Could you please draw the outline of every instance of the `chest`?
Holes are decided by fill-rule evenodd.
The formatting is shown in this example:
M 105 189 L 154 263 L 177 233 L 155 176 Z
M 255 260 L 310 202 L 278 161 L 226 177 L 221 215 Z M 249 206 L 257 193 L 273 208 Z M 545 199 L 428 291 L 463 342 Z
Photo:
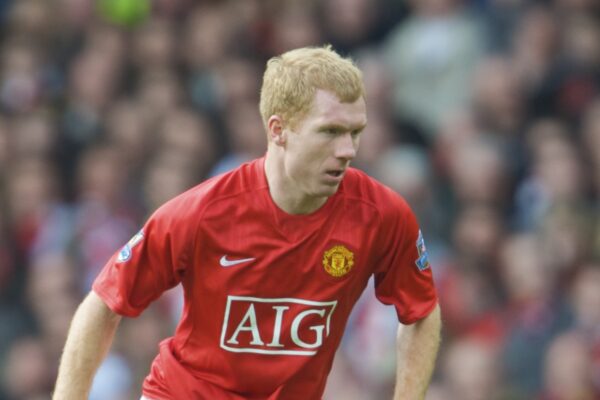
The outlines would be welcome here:
M 349 312 L 362 292 L 373 270 L 377 257 L 377 219 L 367 213 L 340 207 L 322 219 L 292 219 L 287 226 L 278 226 L 268 214 L 252 211 L 229 210 L 227 219 L 220 215 L 206 221 L 198 238 L 190 273 L 184 280 L 188 305 L 188 315 L 197 320 L 218 321 L 205 325 L 209 342 L 219 341 L 220 348 L 232 353 L 256 353 L 269 356 L 276 355 L 312 356 L 327 342 L 333 350 L 339 339 Z M 326 340 L 331 334 L 335 340 Z
M 373 268 L 377 257 L 377 220 L 370 213 L 356 209 L 345 209 L 341 208 L 322 219 L 307 221 L 300 219 L 286 221 L 283 225 L 277 226 L 268 214 L 252 211 L 233 214 L 228 218 L 215 218 L 207 221 L 203 228 L 195 256 L 194 270 L 203 287 L 203 291 L 265 297 L 296 297 L 312 299 L 339 298 L 340 292 L 354 296 L 353 290 L 347 290 L 357 285 L 357 290 L 361 291 Z

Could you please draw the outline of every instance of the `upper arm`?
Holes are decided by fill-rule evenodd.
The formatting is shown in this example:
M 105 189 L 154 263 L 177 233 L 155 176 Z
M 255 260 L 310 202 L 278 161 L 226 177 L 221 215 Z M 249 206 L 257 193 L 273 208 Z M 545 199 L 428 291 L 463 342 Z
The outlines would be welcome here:
M 98 345 L 104 342 L 112 340 L 112 335 L 121 321 L 121 316 L 110 309 L 105 303 L 93 290 L 89 293 L 79 306 L 71 323 L 69 330 L 69 338 L 67 343 L 71 342 L 77 349 L 85 354 L 94 354 L 99 350 Z
M 398 340 L 402 340 L 403 335 L 414 334 L 418 334 L 429 335 L 433 337 L 440 337 L 442 321 L 441 320 L 441 312 L 439 304 L 436 304 L 429 314 L 422 318 L 408 325 L 399 324 L 398 331 Z
M 430 313 L 421 319 L 416 321 L 414 324 L 416 325 L 423 326 L 427 328 L 435 329 L 441 327 L 441 310 L 439 304 L 440 303 L 436 303 L 434 308 L 432 309 Z
M 113 255 L 94 282 L 93 289 L 112 311 L 124 316 L 134 317 L 139 315 L 151 302 L 155 300 L 165 291 L 175 286 L 183 279 L 187 267 L 191 262 L 191 248 L 194 241 L 196 231 L 193 218 L 189 217 L 190 209 L 189 204 L 177 200 L 169 202 L 154 213 L 139 232 L 118 252 Z
M 88 317 L 95 318 L 99 320 L 106 321 L 109 323 L 118 323 L 122 317 L 111 309 L 99 295 L 92 290 L 89 293 L 82 303 L 81 307 L 84 312 Z
M 377 298 L 384 304 L 391 304 L 395 306 L 399 321 L 405 324 L 410 324 L 428 315 L 433 310 L 437 303 L 437 296 L 433 281 L 433 275 L 427 259 L 427 252 L 417 219 L 406 203 L 398 197 L 391 197 L 381 230 L 382 255 L 375 276 L 375 285 Z

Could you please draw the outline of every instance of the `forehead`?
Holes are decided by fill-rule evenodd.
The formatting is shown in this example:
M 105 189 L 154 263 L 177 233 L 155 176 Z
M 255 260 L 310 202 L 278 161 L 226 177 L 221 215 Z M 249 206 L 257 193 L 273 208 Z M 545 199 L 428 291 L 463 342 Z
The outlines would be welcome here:
M 361 127 L 367 124 L 366 106 L 364 98 L 362 96 L 352 103 L 341 102 L 335 94 L 331 92 L 320 89 L 316 91 L 311 110 L 307 116 L 305 122 L 318 125 L 333 124 L 351 127 Z

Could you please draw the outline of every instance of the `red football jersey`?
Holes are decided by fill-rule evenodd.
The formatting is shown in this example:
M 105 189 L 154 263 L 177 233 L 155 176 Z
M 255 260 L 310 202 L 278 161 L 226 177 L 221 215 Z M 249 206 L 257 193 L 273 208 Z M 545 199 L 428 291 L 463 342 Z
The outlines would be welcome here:
M 349 168 L 338 190 L 320 209 L 310 215 L 290 215 L 278 208 L 270 196 L 262 158 L 201 184 L 163 205 L 124 248 L 110 259 L 93 285 L 94 290 L 114 312 L 131 317 L 137 316 L 163 292 L 179 283 L 183 285 L 185 299 L 183 315 L 173 338 L 164 341 L 143 386 L 144 395 L 152 399 L 320 399 L 349 314 L 370 278 L 374 276 L 377 297 L 382 303 L 394 305 L 400 322 L 410 324 L 426 316 L 438 304 L 425 247 L 415 216 L 405 202 L 396 193 L 357 170 Z

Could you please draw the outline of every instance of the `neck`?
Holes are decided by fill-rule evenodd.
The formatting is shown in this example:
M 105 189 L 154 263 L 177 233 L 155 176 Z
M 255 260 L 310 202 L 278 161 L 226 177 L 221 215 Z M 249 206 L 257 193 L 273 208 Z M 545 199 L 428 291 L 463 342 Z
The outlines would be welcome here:
M 270 195 L 275 204 L 282 210 L 289 214 L 309 214 L 319 209 L 327 201 L 327 197 L 316 197 L 308 195 L 301 190 L 286 174 L 283 159 L 277 154 L 277 149 L 268 149 L 265 158 L 264 169 L 269 188 Z

